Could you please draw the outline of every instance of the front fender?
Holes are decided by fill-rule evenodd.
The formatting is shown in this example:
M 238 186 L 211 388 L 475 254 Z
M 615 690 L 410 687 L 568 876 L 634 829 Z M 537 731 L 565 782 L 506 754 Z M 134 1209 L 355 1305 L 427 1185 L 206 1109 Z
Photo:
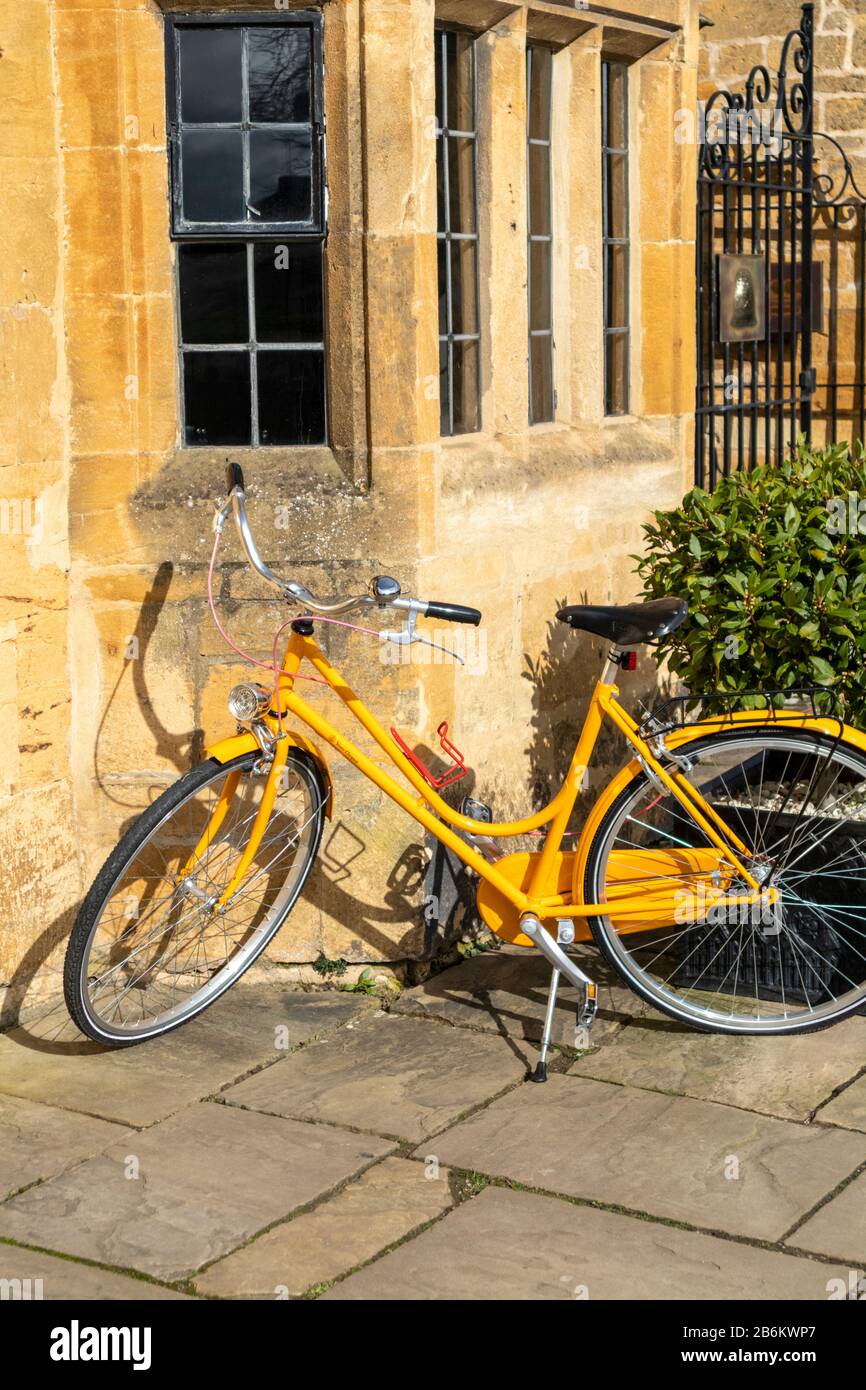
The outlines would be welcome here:
M 303 734 L 286 730 L 284 735 L 288 740 L 289 744 L 306 752 L 314 759 L 322 776 L 326 790 L 326 798 L 325 811 L 328 818 L 333 819 L 334 797 L 333 780 L 327 763 L 317 746 Z M 207 748 L 205 756 L 224 764 L 239 756 L 259 749 L 259 745 L 252 732 L 244 732 L 224 739 Z
M 781 719 L 775 711 L 738 711 L 683 726 L 665 735 L 666 747 L 674 750 L 711 733 L 728 730 L 732 727 L 772 725 L 783 728 L 808 729 L 848 744 L 866 755 L 866 733 L 844 723 L 840 726 L 839 719 L 786 714 Z M 637 759 L 632 759 L 610 781 L 594 804 L 586 821 L 576 853 L 572 889 L 575 902 L 585 902 L 583 888 L 589 851 L 599 826 L 610 807 L 620 793 L 643 770 Z

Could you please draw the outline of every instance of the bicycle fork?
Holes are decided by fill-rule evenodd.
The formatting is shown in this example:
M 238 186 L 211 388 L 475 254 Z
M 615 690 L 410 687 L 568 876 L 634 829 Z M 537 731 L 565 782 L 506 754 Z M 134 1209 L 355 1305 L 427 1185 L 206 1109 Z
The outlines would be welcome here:
M 536 945 L 552 966 L 552 975 L 542 1036 L 540 1059 L 530 1080 L 541 1083 L 547 1080 L 547 1057 L 551 1037 L 557 992 L 561 975 L 574 985 L 582 995 L 582 1002 L 578 1009 L 575 1031 L 575 1047 L 582 1051 L 589 1046 L 590 1029 L 597 1013 L 598 986 L 566 953 L 563 947 L 574 941 L 574 923 L 569 919 L 558 919 L 556 936 L 545 930 L 539 918 L 529 913 L 520 918 L 521 929 Z

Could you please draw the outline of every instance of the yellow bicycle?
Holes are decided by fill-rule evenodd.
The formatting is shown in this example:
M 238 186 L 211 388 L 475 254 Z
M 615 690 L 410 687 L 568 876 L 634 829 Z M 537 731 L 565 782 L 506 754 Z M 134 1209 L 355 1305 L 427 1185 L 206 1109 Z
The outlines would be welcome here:
M 231 513 L 251 567 L 300 612 L 277 629 L 267 680 L 236 685 L 228 702 L 239 731 L 209 748 L 206 759 L 158 797 L 130 828 L 100 871 L 82 907 L 69 942 L 65 967 L 66 1002 L 79 1029 L 108 1046 L 128 1045 L 160 1035 L 196 1016 L 224 993 L 258 957 L 288 918 L 308 878 L 335 795 L 322 743 L 344 757 L 478 875 L 477 905 L 482 919 L 505 941 L 539 949 L 551 963 L 552 980 L 537 1080 L 543 1080 L 557 985 L 562 975 L 580 990 L 577 1043 L 586 1047 L 596 1004 L 596 986 L 568 948 L 591 940 L 628 984 L 655 1008 L 694 1028 L 729 1034 L 787 1034 L 827 1026 L 863 1007 L 866 996 L 866 736 L 818 707 L 794 708 L 774 694 L 763 709 L 722 709 L 689 723 L 677 699 L 638 722 L 620 705 L 617 668 L 634 668 L 634 646 L 670 634 L 686 617 L 686 604 L 674 597 L 617 607 L 567 606 L 556 615 L 564 622 L 610 640 L 612 644 L 562 786 L 552 802 L 519 821 L 495 822 L 485 806 L 467 799 L 458 810 L 439 793 L 462 772 L 462 757 L 439 728 L 453 767 L 437 778 L 394 730 L 385 730 L 328 660 L 315 638 L 316 621 L 342 621 L 355 610 L 397 612 L 404 619 L 401 630 L 376 634 L 390 642 L 418 642 L 417 620 L 479 624 L 476 609 L 404 596 L 396 580 L 377 576 L 363 595 L 326 600 L 275 574 L 262 559 L 250 528 L 241 469 L 228 465 L 229 498 L 217 511 L 208 589 L 216 622 L 228 642 L 213 602 L 213 576 L 222 530 Z M 611 721 L 631 750 L 631 758 L 598 796 L 572 849 L 563 845 L 603 720 Z M 343 703 L 393 766 L 402 781 L 335 728 L 295 688 L 305 662 Z M 536 834 L 536 849 L 505 853 L 502 840 Z

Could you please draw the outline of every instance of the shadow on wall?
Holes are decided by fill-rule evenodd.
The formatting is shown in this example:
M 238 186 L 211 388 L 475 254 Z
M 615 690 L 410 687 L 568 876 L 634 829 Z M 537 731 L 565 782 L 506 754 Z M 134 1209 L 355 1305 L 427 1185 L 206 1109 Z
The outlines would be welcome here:
M 526 750 L 530 778 L 521 815 L 547 805 L 558 793 L 575 751 L 592 691 L 601 673 L 609 644 L 587 633 L 574 630 L 554 617 L 548 621 L 544 649 L 536 656 L 525 652 L 523 678 L 532 684 L 530 738 Z M 425 880 L 425 955 L 450 947 L 462 934 L 475 932 L 482 925 L 475 907 L 476 880 L 473 874 L 433 837 L 427 837 L 431 857 Z M 619 732 L 607 720 L 602 726 L 590 766 L 588 789 L 580 795 L 568 830 L 578 832 L 598 791 L 627 760 L 627 748 Z M 637 671 L 620 676 L 623 704 L 639 716 L 639 700 L 650 707 L 660 694 L 660 685 L 652 648 L 640 647 Z M 452 802 L 471 792 L 471 777 L 455 784 Z M 515 851 L 541 847 L 542 837 L 535 843 L 521 836 L 510 847 Z M 414 750 L 433 766 L 437 760 L 427 747 Z M 556 611 L 570 601 L 564 597 L 556 602 Z M 589 598 L 584 591 L 577 601 L 586 604 Z
M 99 766 L 101 740 L 126 673 L 130 668 L 135 699 L 154 741 L 154 749 L 182 773 L 201 757 L 202 731 L 198 729 L 179 735 L 168 731 L 158 718 L 146 683 L 145 658 L 167 599 L 174 574 L 172 562 L 164 562 L 157 569 L 142 601 L 133 632 L 130 636 L 120 672 L 110 692 L 98 726 L 93 752 L 94 779 L 102 794 L 114 804 L 129 809 L 130 813 L 117 828 L 118 840 L 130 829 L 142 808 L 126 806 L 114 785 L 106 782 Z M 54 973 L 58 990 L 61 982 L 62 964 L 54 965 L 51 958 L 68 936 L 81 905 L 80 900 L 57 917 L 31 945 L 15 970 L 3 998 L 0 1027 L 6 1028 L 16 1023 L 35 979 Z M 83 1042 L 72 1044 L 68 1041 L 56 1044 L 57 1050 L 86 1052 L 98 1049 L 97 1045 Z M 52 1050 L 50 1039 L 30 1037 L 30 1044 L 42 1050 Z M 63 1007 L 55 1003 L 49 1006 L 52 1019 L 56 1009 L 59 1026 Z M 160 784 L 150 789 L 151 797 L 158 795 L 165 787 Z
M 203 749 L 203 730 L 197 728 L 183 734 L 172 733 L 160 722 L 148 689 L 145 664 L 148 650 L 167 600 L 174 575 L 174 566 L 169 560 L 159 566 L 143 599 L 133 633 L 129 637 L 121 670 L 109 695 L 97 731 L 93 754 L 94 778 L 102 794 L 116 804 L 124 805 L 114 788 L 106 784 L 99 767 L 100 743 L 127 671 L 131 670 L 133 690 L 136 702 L 154 742 L 154 752 L 161 758 L 172 763 L 180 774 L 200 760 Z
M 536 809 L 549 802 L 558 792 L 575 750 L 593 690 L 601 672 L 611 644 L 586 632 L 577 631 L 553 617 L 547 624 L 546 646 L 537 659 L 524 655 L 524 678 L 532 683 L 531 741 L 526 750 L 530 766 L 532 806 Z M 618 730 L 607 719 L 603 724 L 590 762 L 589 787 L 578 799 L 570 829 L 580 827 L 599 789 L 628 760 L 629 750 Z M 638 664 L 635 673 L 619 673 L 622 705 L 639 720 L 641 703 L 649 709 L 663 692 L 664 682 L 660 683 L 653 648 L 644 645 L 637 648 Z M 584 591 L 576 602 L 586 604 L 590 601 Z M 564 607 L 569 599 L 557 600 L 556 609 Z

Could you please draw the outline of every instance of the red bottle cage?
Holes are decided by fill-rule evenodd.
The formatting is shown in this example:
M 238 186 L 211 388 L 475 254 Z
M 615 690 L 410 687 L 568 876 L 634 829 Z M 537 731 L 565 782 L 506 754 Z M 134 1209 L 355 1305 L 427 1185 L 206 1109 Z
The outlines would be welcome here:
M 440 790 L 464 776 L 468 770 L 465 765 L 464 755 L 458 750 L 448 738 L 448 724 L 444 721 L 436 728 L 442 750 L 451 760 L 452 766 L 438 777 L 429 770 L 409 747 L 393 725 L 389 731 L 397 745 L 412 764 L 434 790 Z

